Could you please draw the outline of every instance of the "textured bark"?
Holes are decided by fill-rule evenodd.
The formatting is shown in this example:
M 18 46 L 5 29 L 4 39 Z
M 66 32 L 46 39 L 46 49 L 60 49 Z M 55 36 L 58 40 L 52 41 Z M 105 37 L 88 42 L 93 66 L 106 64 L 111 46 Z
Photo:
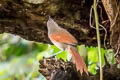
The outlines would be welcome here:
M 96 75 L 93 75 L 89 73 L 89 75 L 88 77 L 85 73 L 81 75 L 78 71 L 77 73 L 77 69 L 76 69 L 74 64 L 71 62 L 66 61 L 68 62 L 66 62 L 61 59 L 57 60 L 55 59 L 57 58 L 52 57 L 44 59 L 43 59 L 39 61 L 40 65 L 39 66 L 39 72 L 45 76 L 47 80 L 97 80 L 101 79 L 99 77 L 99 69 Z M 110 65 L 107 61 L 106 59 L 106 63 L 104 67 L 103 68 L 103 76 L 104 80 L 120 80 L 120 75 L 119 77 L 120 73 L 120 69 L 118 69 L 116 64 L 111 66 Z
M 115 0 L 102 0 L 102 2 L 104 6 L 105 9 L 110 21 L 110 32 L 111 30 L 110 39 L 110 43 L 114 51 L 117 55 L 116 56 L 119 60 L 120 62 L 120 51 L 119 53 L 120 49 L 119 51 L 120 43 L 120 1 L 118 0 L 119 1 Z
M 81 76 L 79 72 L 77 72 L 77 69 L 76 69 L 74 64 L 71 62 L 65 62 L 61 59 L 57 60 L 55 58 L 51 57 L 51 58 L 44 59 L 40 61 L 40 66 L 39 64 L 40 69 L 39 67 L 39 72 L 45 76 L 47 80 L 89 80 L 89 75 L 88 77 L 86 73 L 85 75 L 85 73 Z
M 47 32 L 46 22 L 48 19 L 48 15 L 50 15 L 58 24 L 66 29 L 75 36 L 79 43 L 80 44 L 92 45 L 96 45 L 96 34 L 95 30 L 89 27 L 89 12 L 92 2 L 88 0 L 63 0 L 65 1 L 59 0 L 45 0 L 44 3 L 40 4 L 31 4 L 24 2 L 20 0 L 0 0 L 0 5 L 1 3 L 0 10 L 0 33 L 4 33 L 5 32 L 10 33 L 21 36 L 22 37 L 25 39 L 35 41 L 41 42 L 50 43 L 50 40 L 48 39 Z M 104 35 L 102 35 L 102 40 L 104 37 Z

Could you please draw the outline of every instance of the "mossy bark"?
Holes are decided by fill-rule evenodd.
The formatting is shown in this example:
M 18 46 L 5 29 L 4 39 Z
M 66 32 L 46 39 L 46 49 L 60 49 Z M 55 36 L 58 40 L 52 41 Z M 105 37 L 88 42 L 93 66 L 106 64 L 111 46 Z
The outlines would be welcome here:
M 63 0 L 65 1 L 59 0 L 44 0 L 44 2 L 40 4 L 35 4 L 24 2 L 21 0 L 0 0 L 0 5 L 1 3 L 0 10 L 0 33 L 4 33 L 5 32 L 10 33 L 21 36 L 22 37 L 25 39 L 40 42 L 51 43 L 49 39 L 48 39 L 46 23 L 49 15 L 62 27 L 63 27 L 66 29 L 75 36 L 79 43 L 80 44 L 92 45 L 96 45 L 96 41 L 95 30 L 89 27 L 89 11 L 91 7 L 92 2 L 88 0 Z

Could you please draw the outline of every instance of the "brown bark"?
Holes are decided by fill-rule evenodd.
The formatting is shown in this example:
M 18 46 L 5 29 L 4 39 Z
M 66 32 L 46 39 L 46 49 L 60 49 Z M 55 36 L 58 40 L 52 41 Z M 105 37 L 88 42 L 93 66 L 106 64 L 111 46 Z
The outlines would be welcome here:
M 39 72 L 45 76 L 47 80 L 97 80 L 101 79 L 99 77 L 99 69 L 96 75 L 93 75 L 89 73 L 89 76 L 87 76 L 84 72 L 81 77 L 81 75 L 78 71 L 77 73 L 77 69 L 76 69 L 74 64 L 71 62 L 66 61 L 66 62 L 61 59 L 57 60 L 55 59 L 57 58 L 51 57 L 49 58 L 43 59 L 39 61 L 40 65 L 39 66 Z M 106 59 L 106 63 L 104 67 L 103 68 L 103 72 L 104 80 L 120 80 L 120 75 L 119 77 L 120 73 L 120 69 L 116 68 L 117 66 L 116 64 L 111 66 L 110 65 L 107 61 Z
M 85 0 L 64 0 L 65 1 L 59 0 L 45 0 L 43 4 L 35 4 L 37 5 L 27 3 L 20 0 L 0 0 L 0 5 L 1 3 L 0 10 L 0 33 L 4 33 L 5 32 L 10 33 L 21 36 L 22 37 L 25 39 L 35 41 L 41 42 L 50 43 L 50 40 L 48 39 L 47 32 L 46 22 L 48 19 L 48 15 L 52 16 L 52 17 L 58 24 L 66 29 L 72 34 L 75 36 L 79 43 L 80 44 L 92 45 L 96 45 L 96 34 L 95 30 L 89 27 L 89 12 L 91 4 L 89 1 Z M 102 35 L 102 38 L 104 38 L 104 35 Z
M 111 30 L 110 39 L 110 43 L 115 53 L 118 54 L 115 56 L 119 58 L 117 59 L 120 59 L 120 54 L 119 50 L 120 44 L 120 1 L 118 0 L 119 1 L 115 0 L 102 0 L 102 2 L 106 11 L 107 14 L 110 21 L 110 32 Z

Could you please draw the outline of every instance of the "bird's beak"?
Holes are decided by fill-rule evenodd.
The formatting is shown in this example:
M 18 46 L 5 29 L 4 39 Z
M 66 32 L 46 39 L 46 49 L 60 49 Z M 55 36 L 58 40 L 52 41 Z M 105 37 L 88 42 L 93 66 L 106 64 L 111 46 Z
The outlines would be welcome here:
M 49 20 L 48 18 L 49 22 L 51 20 L 51 16 L 48 16 Z

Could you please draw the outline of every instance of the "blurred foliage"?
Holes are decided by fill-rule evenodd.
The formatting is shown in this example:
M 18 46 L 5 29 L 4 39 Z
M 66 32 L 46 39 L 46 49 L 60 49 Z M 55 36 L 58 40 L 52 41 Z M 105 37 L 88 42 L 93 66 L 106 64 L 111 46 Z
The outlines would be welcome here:
M 96 69 L 98 69 L 99 65 L 99 59 L 98 48 L 96 47 L 87 47 L 88 55 L 88 70 L 94 74 L 96 74 Z M 101 49 L 102 59 L 102 65 L 106 64 L 105 63 L 104 58 L 104 54 L 106 53 L 106 49 L 105 51 L 102 47 Z
M 45 79 L 38 71 L 39 65 L 38 61 L 44 57 L 46 58 L 51 56 L 56 53 L 60 51 L 57 47 L 53 45 L 40 43 L 32 41 L 28 41 L 19 37 L 11 34 L 5 33 L 4 34 L 0 34 L 0 80 L 45 80 Z M 96 70 L 99 68 L 98 49 L 97 47 L 85 47 L 85 45 L 79 45 L 78 48 L 78 50 L 81 55 L 85 61 L 87 65 L 89 72 L 93 73 L 91 74 L 96 74 Z M 107 59 L 111 65 L 114 64 L 114 55 L 112 50 L 110 49 L 106 50 L 102 48 L 101 47 L 102 55 L 102 64 L 105 65 L 104 56 L 105 54 L 107 58 Z M 66 51 L 64 51 L 57 55 L 58 60 L 60 58 L 61 58 L 65 60 L 65 61 L 68 60 L 68 62 L 71 58 L 71 54 L 70 54 Z
M 21 0 L 23 1 L 34 4 L 41 4 L 46 0 Z

